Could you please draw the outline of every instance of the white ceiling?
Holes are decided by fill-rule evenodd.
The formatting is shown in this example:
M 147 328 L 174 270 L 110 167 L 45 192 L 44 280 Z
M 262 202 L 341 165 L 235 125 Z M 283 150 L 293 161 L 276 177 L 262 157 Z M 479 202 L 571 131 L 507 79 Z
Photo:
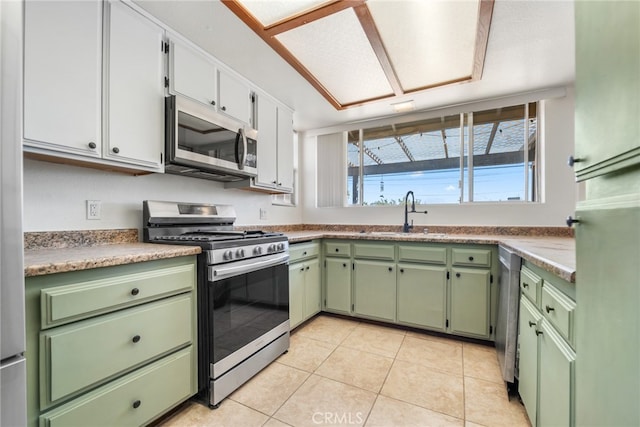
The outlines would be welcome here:
M 524 0 L 496 0 L 494 8 L 482 79 L 476 82 L 456 84 L 338 111 L 286 62 L 226 7 L 216 0 L 135 0 L 136 3 L 173 29 L 185 36 L 258 86 L 295 110 L 294 129 L 301 131 L 326 127 L 363 120 L 394 115 L 390 104 L 413 99 L 417 110 L 426 110 L 456 104 L 572 84 L 575 76 L 574 45 L 574 1 Z

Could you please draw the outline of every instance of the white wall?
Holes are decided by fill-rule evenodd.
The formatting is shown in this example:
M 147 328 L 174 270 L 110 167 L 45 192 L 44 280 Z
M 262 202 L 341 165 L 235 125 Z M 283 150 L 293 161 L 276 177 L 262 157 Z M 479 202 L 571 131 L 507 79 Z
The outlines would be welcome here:
M 166 174 L 155 174 L 135 176 L 26 159 L 24 163 L 24 231 L 82 230 L 97 229 L 142 228 L 142 201 L 146 199 L 191 202 L 199 202 L 234 205 L 237 213 L 236 225 L 276 225 L 301 223 L 301 208 L 272 205 L 270 195 L 242 190 L 225 189 L 223 183 Z M 102 200 L 102 220 L 86 220 L 86 200 Z M 267 209 L 267 220 L 260 220 L 259 208 Z
M 428 215 L 412 214 L 411 218 L 417 227 L 432 225 L 492 225 L 515 226 L 564 226 L 566 217 L 574 212 L 578 190 L 573 175 L 573 170 L 567 166 L 567 157 L 573 153 L 574 141 L 574 99 L 573 88 L 567 88 L 565 96 L 542 101 L 540 105 L 539 121 L 542 149 L 540 154 L 543 161 L 542 179 L 543 203 L 486 203 L 443 205 L 425 205 L 423 209 L 428 209 Z M 303 207 L 302 220 L 308 224 L 359 224 L 402 225 L 404 218 L 404 206 L 317 208 L 315 190 L 318 177 L 315 158 L 317 146 L 316 135 L 308 135 L 301 137 L 299 147 L 301 154 L 300 164 L 305 178 L 301 185 L 302 190 L 300 200 Z

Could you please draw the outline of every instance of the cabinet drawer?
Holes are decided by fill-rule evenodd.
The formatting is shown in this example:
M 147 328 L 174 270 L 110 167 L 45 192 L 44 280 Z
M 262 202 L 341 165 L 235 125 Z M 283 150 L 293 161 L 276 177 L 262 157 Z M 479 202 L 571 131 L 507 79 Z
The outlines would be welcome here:
M 398 255 L 399 261 L 408 261 L 421 262 L 444 265 L 446 264 L 447 260 L 446 248 L 442 247 L 416 246 L 410 245 L 398 245 Z
M 319 256 L 319 244 L 316 242 L 312 242 L 310 243 L 305 243 L 293 244 L 289 246 L 290 264 L 300 260 Z
M 452 251 L 452 259 L 453 265 L 476 266 L 482 266 L 489 267 L 491 264 L 491 250 L 487 249 L 460 249 L 454 248 Z
M 544 317 L 557 328 L 558 332 L 568 341 L 572 341 L 573 337 L 573 329 L 574 313 L 576 305 L 574 301 L 569 298 L 554 287 L 550 282 L 544 281 L 541 293 L 541 307 Z
M 328 241 L 330 242 L 325 242 L 325 246 L 324 250 L 325 255 L 330 256 L 342 256 L 349 257 L 351 254 L 351 247 L 350 243 L 338 242 L 332 242 Z
M 366 244 L 358 243 L 353 245 L 355 258 L 367 258 L 372 259 L 391 260 L 395 260 L 395 246 L 392 244 Z
M 41 328 L 43 329 L 83 319 L 115 310 L 172 295 L 192 290 L 195 282 L 195 260 L 187 264 L 127 274 L 118 274 L 114 272 L 114 276 L 95 280 L 81 280 L 88 276 L 77 273 L 72 273 L 80 276 L 78 281 L 74 281 L 66 285 L 43 289 L 41 293 Z
M 522 293 L 528 297 L 537 307 L 538 304 L 538 291 L 542 283 L 542 279 L 530 270 L 523 265 L 520 272 L 520 286 Z
M 193 347 L 189 347 L 173 354 L 89 393 L 71 402 L 40 416 L 40 426 L 48 427 L 77 426 L 136 426 L 143 425 L 195 393 L 195 387 L 192 381 L 191 368 Z
M 41 407 L 127 370 L 153 358 L 190 343 L 192 339 L 192 294 L 187 294 L 156 302 L 42 332 L 40 336 L 41 396 Z

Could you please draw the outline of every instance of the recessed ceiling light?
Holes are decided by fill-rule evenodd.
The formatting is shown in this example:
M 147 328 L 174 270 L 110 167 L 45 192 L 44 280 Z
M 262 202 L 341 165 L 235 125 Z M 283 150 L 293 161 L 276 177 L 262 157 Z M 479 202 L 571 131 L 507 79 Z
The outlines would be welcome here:
M 391 104 L 392 108 L 393 108 L 394 112 L 400 113 L 405 112 L 412 111 L 415 109 L 415 105 L 413 100 L 409 100 L 409 101 Z

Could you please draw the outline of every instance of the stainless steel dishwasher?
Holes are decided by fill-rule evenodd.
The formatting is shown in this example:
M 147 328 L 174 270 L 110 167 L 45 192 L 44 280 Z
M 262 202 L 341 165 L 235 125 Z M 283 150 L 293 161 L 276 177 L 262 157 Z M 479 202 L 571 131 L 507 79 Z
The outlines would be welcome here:
M 516 381 L 517 375 L 516 369 L 518 326 L 519 296 L 520 296 L 519 278 L 521 263 L 521 257 L 499 245 L 500 276 L 498 283 L 498 307 L 495 342 L 498 360 L 503 378 L 507 385 L 507 389 L 510 394 L 517 392 L 517 385 Z

